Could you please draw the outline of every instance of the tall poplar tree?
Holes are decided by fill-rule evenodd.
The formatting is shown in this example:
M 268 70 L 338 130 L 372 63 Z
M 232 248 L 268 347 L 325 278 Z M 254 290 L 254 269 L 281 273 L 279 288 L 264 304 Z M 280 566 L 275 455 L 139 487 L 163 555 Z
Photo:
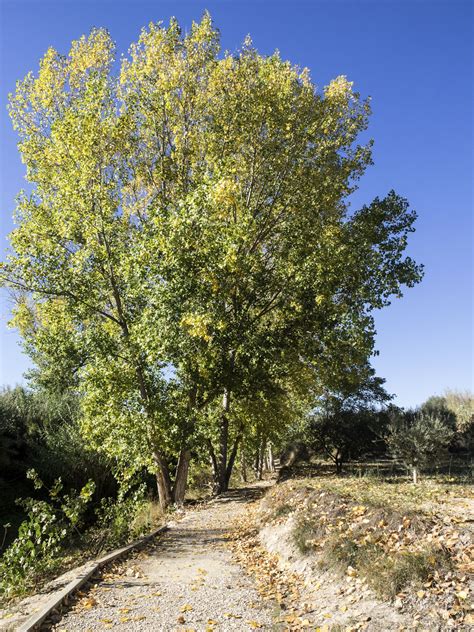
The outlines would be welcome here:
M 212 426 L 208 439 L 217 493 L 226 490 L 236 455 L 228 440 L 239 439 L 242 414 L 233 414 L 233 402 L 258 401 L 275 386 L 296 381 L 299 372 L 330 382 L 354 365 L 364 365 L 374 348 L 373 311 L 421 279 L 421 269 L 403 253 L 416 216 L 394 192 L 352 213 L 347 200 L 371 159 L 370 145 L 357 145 L 357 136 L 366 128 L 370 110 L 345 77 L 338 77 L 319 93 L 306 70 L 298 69 L 275 54 L 261 57 L 247 39 L 239 53 L 219 55 L 219 35 L 208 14 L 184 36 L 174 19 L 167 27 L 151 23 L 132 47 L 117 76 L 113 72 L 113 45 L 107 33 L 99 29 L 75 42 L 67 58 L 50 49 L 42 60 L 38 76 L 28 75 L 11 98 L 11 111 L 32 192 L 19 197 L 12 253 L 2 272 L 6 283 L 22 292 L 14 321 L 45 371 L 70 371 L 84 394 L 85 430 L 103 448 L 133 463 L 154 461 L 163 505 L 173 499 L 169 464 L 178 460 L 174 497 L 181 498 L 193 434 L 205 418 Z

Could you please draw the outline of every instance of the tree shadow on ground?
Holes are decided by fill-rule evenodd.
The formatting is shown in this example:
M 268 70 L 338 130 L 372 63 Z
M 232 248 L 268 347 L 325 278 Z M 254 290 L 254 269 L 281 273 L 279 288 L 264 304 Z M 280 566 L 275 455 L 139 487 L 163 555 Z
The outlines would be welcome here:
M 214 498 L 211 502 L 221 504 L 231 502 L 235 502 L 244 503 L 256 501 L 263 496 L 267 489 L 266 487 L 246 487 L 240 488 L 232 489 Z

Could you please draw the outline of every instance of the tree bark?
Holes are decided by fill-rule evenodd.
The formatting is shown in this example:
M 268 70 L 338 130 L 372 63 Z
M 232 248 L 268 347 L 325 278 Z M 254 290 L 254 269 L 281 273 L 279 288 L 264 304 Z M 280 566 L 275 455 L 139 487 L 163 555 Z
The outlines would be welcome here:
M 168 465 L 159 451 L 155 449 L 153 455 L 154 460 L 157 467 L 156 476 L 158 493 L 160 505 L 163 510 L 166 510 L 172 501 L 172 488 Z
M 187 484 L 187 480 L 191 453 L 187 448 L 182 448 L 180 453 L 176 470 L 175 480 L 172 494 L 174 503 L 181 504 L 184 502 Z
M 259 481 L 262 480 L 265 460 L 266 444 L 267 442 L 266 437 L 262 437 L 261 446 L 260 445 L 259 455 L 258 466 L 257 477 Z
M 255 477 L 258 478 L 259 467 L 260 459 L 260 445 L 258 437 L 257 436 L 256 448 L 254 464 L 254 467 Z
M 238 434 L 234 442 L 227 466 L 226 471 L 226 484 L 228 489 L 230 479 L 234 465 L 238 450 L 239 445 L 242 438 L 241 434 Z
M 413 466 L 412 469 L 412 476 L 413 484 L 415 484 L 415 486 L 418 482 L 418 468 L 417 466 Z
M 191 457 L 191 452 L 188 447 L 188 438 L 193 432 L 196 420 L 195 415 L 196 400 L 197 390 L 195 384 L 190 390 L 188 394 L 188 414 L 187 423 L 184 429 L 181 443 L 181 447 L 175 474 L 175 480 L 172 493 L 174 503 L 181 504 L 184 502 L 187 485 L 188 474 Z
M 247 466 L 246 461 L 245 454 L 243 450 L 241 450 L 240 462 L 241 476 L 241 481 L 246 483 L 248 479 L 247 478 Z
M 216 479 L 218 471 L 218 467 L 217 460 L 215 453 L 214 448 L 210 439 L 207 439 L 207 443 L 209 450 L 209 454 L 213 472 L 214 479 Z
M 267 468 L 269 472 L 273 472 L 275 471 L 274 460 L 273 451 L 271 442 L 268 443 L 267 454 Z
M 230 409 L 230 393 L 228 388 L 225 388 L 224 391 L 222 403 L 222 411 L 220 420 L 219 437 L 219 450 L 217 458 L 217 470 L 214 483 L 214 493 L 217 495 L 226 491 L 228 487 L 227 474 L 227 460 L 228 444 L 229 424 L 228 413 Z

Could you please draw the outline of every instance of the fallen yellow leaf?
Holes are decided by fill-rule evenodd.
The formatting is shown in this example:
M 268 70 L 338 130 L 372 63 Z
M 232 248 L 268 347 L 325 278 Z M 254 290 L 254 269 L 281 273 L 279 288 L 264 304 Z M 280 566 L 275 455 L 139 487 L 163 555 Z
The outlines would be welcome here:
M 89 598 L 83 601 L 81 605 L 85 608 L 89 609 L 96 605 L 97 605 L 97 601 L 92 597 Z

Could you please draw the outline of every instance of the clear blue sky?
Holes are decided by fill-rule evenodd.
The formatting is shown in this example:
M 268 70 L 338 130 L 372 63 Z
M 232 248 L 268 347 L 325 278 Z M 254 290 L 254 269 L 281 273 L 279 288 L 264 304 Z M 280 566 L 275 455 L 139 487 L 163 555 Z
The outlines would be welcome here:
M 473 388 L 473 264 L 472 183 L 473 175 L 472 68 L 473 3 L 469 1 L 366 1 L 232 0 L 209 1 L 71 0 L 0 0 L 1 14 L 1 156 L 0 229 L 1 251 L 6 245 L 5 235 L 12 229 L 11 215 L 16 192 L 23 186 L 23 167 L 16 150 L 16 142 L 5 108 L 8 92 L 13 90 L 16 79 L 37 68 L 40 57 L 50 45 L 67 53 L 70 42 L 97 25 L 107 27 L 123 53 L 148 21 L 168 20 L 174 14 L 184 27 L 208 8 L 221 31 L 223 48 L 237 49 L 248 32 L 261 53 L 270 53 L 276 48 L 292 62 L 311 68 L 313 78 L 320 87 L 336 76 L 345 73 L 363 95 L 371 95 L 373 108 L 370 135 L 375 139 L 374 166 L 370 168 L 354 198 L 354 205 L 366 202 L 392 188 L 408 198 L 419 214 L 417 230 L 410 243 L 409 253 L 427 267 L 424 281 L 377 315 L 377 347 L 380 353 L 373 363 L 400 405 L 413 405 L 446 388 Z M 6 329 L 9 308 L 8 297 L 3 293 L 0 305 L 0 385 L 19 383 L 28 364 L 19 347 L 17 334 Z

